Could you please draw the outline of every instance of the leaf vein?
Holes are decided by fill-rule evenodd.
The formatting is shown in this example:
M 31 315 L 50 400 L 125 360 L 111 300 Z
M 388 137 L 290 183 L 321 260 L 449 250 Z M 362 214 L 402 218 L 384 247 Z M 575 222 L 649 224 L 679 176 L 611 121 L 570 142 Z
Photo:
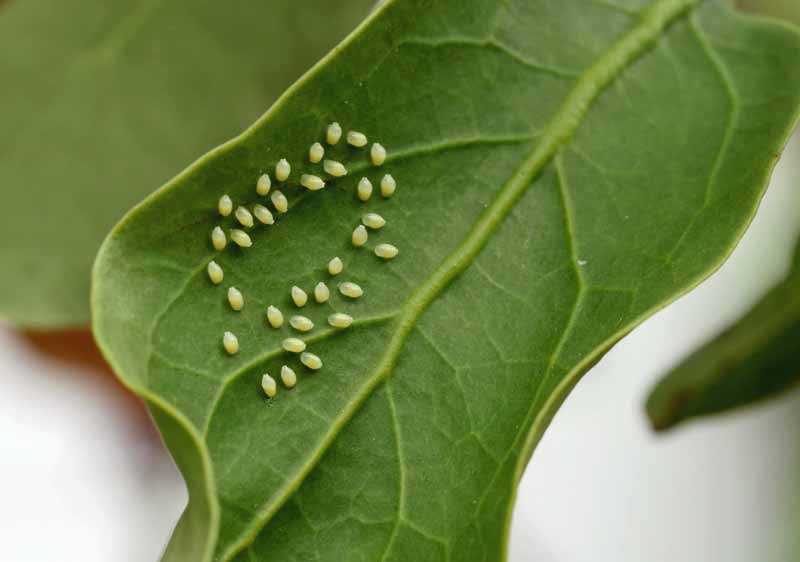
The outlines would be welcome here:
M 665 264 L 672 265 L 674 257 L 681 245 L 703 213 L 709 208 L 714 189 L 718 181 L 718 176 L 725 158 L 729 152 L 735 128 L 739 120 L 740 114 L 740 97 L 726 68 L 697 22 L 693 14 L 689 19 L 689 29 L 718 75 L 724 90 L 729 99 L 730 107 L 723 139 L 706 183 L 703 202 L 698 208 L 665 258 Z
M 384 550 L 380 558 L 381 562 L 385 562 L 396 539 L 405 510 L 405 475 L 404 460 L 401 442 L 401 434 L 391 380 L 386 382 L 384 386 L 392 424 L 393 438 L 395 444 L 398 468 L 398 498 L 397 513 L 391 534 Z
M 495 50 L 521 65 L 536 71 L 560 78 L 573 79 L 580 77 L 580 71 L 571 70 L 548 66 L 542 63 L 529 60 L 516 51 L 493 38 L 478 39 L 464 38 L 453 38 L 436 41 L 422 38 L 411 38 L 399 43 L 399 47 L 409 45 L 434 48 L 435 49 L 446 47 L 469 47 Z

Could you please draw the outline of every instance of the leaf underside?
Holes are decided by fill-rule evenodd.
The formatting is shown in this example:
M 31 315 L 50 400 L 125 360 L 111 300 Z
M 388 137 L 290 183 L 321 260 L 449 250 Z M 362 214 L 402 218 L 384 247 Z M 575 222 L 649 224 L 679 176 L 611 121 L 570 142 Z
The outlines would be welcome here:
M 181 0 L 116 0 L 102 3 L 95 0 L 10 1 L 0 12 L 0 190 L 6 212 L 0 224 L 0 259 L 5 271 L 0 286 L 0 317 L 20 326 L 41 329 L 88 325 L 90 268 L 103 239 L 124 213 L 202 153 L 228 139 L 256 119 L 265 107 L 366 15 L 373 0 L 349 0 L 335 6 L 328 0 L 289 0 L 216 2 Z
M 749 311 L 725 331 L 688 357 L 664 377 L 653 390 L 647 402 L 647 412 L 655 429 L 668 429 L 690 418 L 723 412 L 760 401 L 796 388 L 800 379 L 800 246 L 799 244 L 788 277 L 772 289 Z
M 513 496 L 523 467 L 554 412 L 581 375 L 637 323 L 698 283 L 725 260 L 753 216 L 771 169 L 798 114 L 800 38 L 788 27 L 735 15 L 720 1 L 523 0 L 397 0 L 389 3 L 284 96 L 252 129 L 202 159 L 127 216 L 105 241 L 94 269 L 93 316 L 96 339 L 124 382 L 145 398 L 190 487 L 190 501 L 164 560 L 321 561 L 488 561 L 503 560 Z M 227 191 L 236 203 L 256 201 L 255 179 L 285 156 L 294 168 L 285 190 L 293 206 L 274 226 L 253 228 L 254 247 L 213 252 L 208 235 L 215 224 L 233 225 L 216 213 L 216 200 Z M 312 302 L 301 311 L 318 325 L 306 338 L 325 366 L 313 374 L 279 346 L 292 329 L 273 330 L 264 322 L 267 304 L 295 315 L 288 288 L 344 280 L 359 282 L 366 294 L 354 302 L 335 294 L 324 306 Z M 366 150 L 340 144 L 327 150 L 351 171 L 313 194 L 295 186 L 300 174 L 321 168 L 306 159 L 309 144 L 323 140 L 326 124 L 335 120 L 386 145 L 390 156 L 380 169 L 369 164 Z M 260 390 L 261 373 L 277 374 L 284 363 L 299 372 L 298 386 L 268 401 Z M 397 179 L 397 194 L 360 203 L 353 193 L 360 176 L 368 176 L 376 186 L 386 171 Z M 368 248 L 352 248 L 349 235 L 366 210 L 386 216 L 388 226 L 370 234 Z M 333 309 L 356 317 L 352 328 L 333 332 L 324 321 Z M 401 248 L 397 259 L 383 264 L 367 249 L 386 241 Z M 232 312 L 224 295 L 229 284 L 242 289 L 246 302 L 243 312 Z M 225 269 L 225 283 L 213 287 L 204 271 L 212 257 Z M 242 349 L 232 358 L 221 349 L 223 331 L 236 332 Z M 335 254 L 346 262 L 343 275 L 331 279 L 324 267 Z

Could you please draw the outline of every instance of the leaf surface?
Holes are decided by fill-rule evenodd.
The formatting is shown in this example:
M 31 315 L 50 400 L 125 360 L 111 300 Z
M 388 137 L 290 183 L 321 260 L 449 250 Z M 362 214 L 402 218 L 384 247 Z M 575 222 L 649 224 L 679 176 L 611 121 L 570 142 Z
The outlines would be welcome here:
M 741 17 L 717 1 L 509 0 L 505 2 L 398 0 L 387 4 L 288 92 L 261 120 L 239 137 L 205 156 L 128 215 L 105 241 L 94 269 L 93 322 L 96 338 L 123 381 L 146 399 L 189 484 L 190 503 L 164 559 L 168 560 L 319 561 L 488 561 L 503 560 L 513 497 L 522 469 L 556 409 L 582 374 L 637 323 L 698 283 L 724 261 L 751 219 L 798 110 L 800 35 L 783 25 Z M 215 212 L 218 198 L 227 191 L 236 204 L 256 202 L 255 179 L 285 157 L 294 166 L 282 188 L 292 206 L 274 225 L 252 228 L 253 248 L 213 250 L 208 236 L 215 225 L 234 226 Z M 301 309 L 317 326 L 304 337 L 325 366 L 312 373 L 280 345 L 294 330 L 267 326 L 264 313 L 271 303 L 287 316 L 298 313 L 288 294 L 294 284 L 309 292 L 322 280 L 334 290 L 330 301 Z M 371 166 L 366 150 L 340 144 L 327 148 L 329 157 L 347 163 L 349 175 L 331 179 L 306 159 L 310 143 L 323 140 L 330 121 L 365 133 L 390 151 L 384 166 Z M 299 385 L 268 400 L 259 386 L 263 372 L 276 376 L 285 363 L 298 371 Z M 354 192 L 362 175 L 377 185 L 387 171 L 398 181 L 395 196 L 360 202 Z M 358 250 L 350 244 L 350 235 L 364 212 L 378 212 L 389 221 Z M 300 174 L 314 171 L 329 181 L 324 189 L 309 193 L 296 185 Z M 384 264 L 368 250 L 382 242 L 400 247 L 398 258 Z M 333 331 L 324 320 L 334 310 L 354 316 L 352 328 Z M 334 291 L 345 279 L 362 285 L 364 297 L 350 301 Z M 228 357 L 220 342 L 225 329 L 237 333 L 241 351 Z M 214 287 L 204 271 L 211 258 L 223 267 L 226 281 Z M 242 312 L 232 312 L 225 295 L 232 284 L 246 296 Z M 337 254 L 345 263 L 344 273 L 333 279 L 324 266 Z
M 338 4 L 325 0 L 228 1 L 90 0 L 19 1 L 0 6 L 0 188 L 6 212 L 0 224 L 0 261 L 5 265 L 0 294 L 0 317 L 31 329 L 88 325 L 90 268 L 103 238 L 124 213 L 202 153 L 224 141 L 252 122 L 284 89 L 367 15 L 373 0 L 350 0 Z
M 795 388 L 800 378 L 800 247 L 798 247 L 790 272 L 785 280 L 769 291 L 753 308 L 721 334 L 689 356 L 663 378 L 653 390 L 647 402 L 647 412 L 655 429 L 668 429 L 690 418 L 718 413 L 757 402 Z
M 796 23 L 800 23 L 800 5 L 794 0 L 737 0 L 736 5 L 743 9 L 757 13 L 767 14 L 771 16 L 785 19 Z

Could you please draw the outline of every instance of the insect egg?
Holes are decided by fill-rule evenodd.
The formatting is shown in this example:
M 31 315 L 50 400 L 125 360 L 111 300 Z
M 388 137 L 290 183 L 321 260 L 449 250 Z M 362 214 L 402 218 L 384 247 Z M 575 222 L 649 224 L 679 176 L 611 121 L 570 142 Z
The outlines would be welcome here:
M 286 365 L 281 367 L 281 379 L 283 383 L 287 388 L 291 389 L 296 385 L 297 381 L 297 377 L 295 371 Z
M 285 338 L 282 343 L 282 347 L 287 351 L 294 353 L 299 353 L 303 352 L 306 348 L 306 344 L 301 340 L 297 338 Z
M 392 244 L 383 243 L 377 245 L 374 250 L 375 255 L 384 259 L 391 259 L 397 256 L 400 250 Z
M 241 311 L 244 305 L 244 298 L 242 294 L 239 290 L 232 286 L 228 290 L 228 300 L 231 307 L 235 311 Z
M 263 224 L 268 225 L 274 224 L 274 219 L 273 215 L 269 209 L 262 205 L 256 204 L 253 209 L 253 213 L 258 221 Z
M 329 288 L 327 286 L 324 282 L 320 282 L 315 286 L 314 293 L 315 298 L 318 303 L 324 303 L 328 301 L 330 294 Z
M 262 388 L 267 397 L 272 398 L 276 395 L 277 391 L 277 387 L 276 382 L 270 375 L 265 373 L 262 377 L 262 383 L 261 381 Z
M 280 213 L 286 213 L 288 210 L 288 201 L 284 194 L 279 190 L 275 190 L 271 195 L 271 200 L 276 209 Z
M 330 326 L 337 328 L 345 328 L 349 327 L 353 323 L 353 319 L 350 315 L 343 313 L 333 313 L 328 318 L 328 322 Z
M 354 131 L 349 131 L 347 134 L 347 143 L 355 147 L 364 147 L 368 142 L 367 136 L 360 132 Z
M 317 163 L 321 161 L 324 155 L 324 148 L 319 142 L 315 142 L 309 149 L 309 160 L 313 163 Z
M 284 157 L 276 164 L 275 171 L 275 176 L 278 181 L 285 181 L 289 176 L 291 172 L 291 167 L 288 161 Z
M 231 355 L 236 354 L 239 350 L 239 344 L 238 339 L 232 332 L 226 331 L 223 336 L 223 346 L 227 353 Z
M 386 221 L 381 215 L 374 213 L 367 213 L 362 218 L 362 222 L 365 226 L 375 230 L 380 229 L 386 225 Z
M 220 226 L 216 226 L 212 231 L 211 238 L 213 247 L 217 250 L 220 251 L 224 249 L 227 243 L 226 235 Z
M 302 332 L 307 332 L 313 329 L 314 325 L 310 319 L 306 317 L 297 315 L 298 316 L 292 316 L 290 320 L 290 325 L 295 329 Z
M 301 185 L 312 191 L 320 190 L 325 187 L 325 182 L 319 177 L 315 175 L 307 174 L 303 174 L 300 181 Z
M 291 290 L 291 296 L 296 306 L 301 307 L 305 306 L 308 298 L 306 292 L 297 286 L 293 286 Z
M 327 127 L 326 136 L 326 140 L 328 144 L 333 145 L 337 144 L 341 137 L 342 133 L 342 129 L 338 122 L 333 122 Z
M 342 261 L 339 257 L 335 257 L 329 261 L 328 266 L 328 270 L 330 274 L 335 276 L 342 272 L 344 266 Z
M 365 202 L 369 200 L 372 194 L 373 188 L 372 184 L 368 178 L 362 177 L 357 186 L 357 195 L 360 200 Z
M 373 164 L 379 166 L 383 164 L 386 158 L 386 149 L 379 143 L 374 143 L 371 148 L 370 156 Z
M 351 238 L 353 246 L 360 247 L 367 243 L 368 238 L 368 234 L 366 229 L 363 225 L 359 225 L 359 226 L 355 228 L 352 234 Z
M 326 173 L 334 177 L 342 177 L 346 175 L 347 171 L 344 165 L 338 161 L 330 160 L 325 160 L 323 163 L 323 168 Z
M 226 194 L 219 199 L 218 206 L 218 210 L 220 215 L 224 216 L 228 216 L 232 211 L 233 204 L 231 198 Z
M 396 182 L 391 174 L 387 174 L 381 179 L 380 185 L 381 195 L 386 198 L 391 197 L 394 193 L 396 189 Z
M 222 268 L 213 260 L 208 263 L 207 269 L 208 275 L 213 284 L 218 284 L 223 281 L 224 275 Z
M 232 229 L 230 232 L 231 240 L 235 243 L 242 248 L 248 248 L 252 246 L 252 241 L 249 235 L 245 232 L 241 230 L 237 229 Z
M 265 196 L 269 193 L 271 186 L 271 180 L 269 174 L 263 174 L 258 178 L 256 186 L 256 191 L 258 195 Z
M 347 297 L 352 298 L 360 298 L 363 294 L 363 290 L 360 286 L 355 283 L 351 282 L 345 282 L 339 285 L 339 290 L 341 294 Z
M 322 366 L 322 362 L 320 358 L 316 355 L 309 352 L 303 352 L 300 359 L 303 364 L 307 367 L 313 370 L 319 370 Z
M 280 328 L 283 324 L 284 320 L 283 315 L 277 307 L 270 305 L 267 310 L 267 319 L 270 325 L 274 328 Z
M 245 207 L 239 206 L 235 212 L 235 216 L 239 223 L 243 226 L 248 228 L 254 226 L 253 217 L 249 210 Z

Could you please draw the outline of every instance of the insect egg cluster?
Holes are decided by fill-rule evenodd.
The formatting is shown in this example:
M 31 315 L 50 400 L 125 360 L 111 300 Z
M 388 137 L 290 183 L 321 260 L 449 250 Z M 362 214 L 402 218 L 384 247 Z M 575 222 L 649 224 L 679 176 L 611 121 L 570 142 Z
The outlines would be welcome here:
M 220 253 L 227 249 L 229 240 L 234 249 L 231 259 L 240 259 L 258 240 L 260 228 L 271 227 L 290 210 L 289 194 L 292 187 L 303 187 L 307 194 L 323 190 L 330 184 L 347 181 L 348 172 L 363 171 L 365 165 L 379 167 L 389 161 L 389 153 L 381 142 L 371 142 L 365 133 L 351 129 L 345 133 L 339 122 L 332 122 L 325 128 L 324 139 L 311 141 L 306 159 L 293 163 L 301 169 L 295 171 L 288 158 L 279 158 L 269 174 L 262 170 L 255 178 L 255 201 L 238 201 L 235 191 L 222 194 L 216 202 L 217 215 L 223 223 L 214 226 L 211 232 L 211 246 Z M 267 306 L 264 325 L 269 329 L 281 332 L 280 347 L 304 367 L 297 371 L 288 364 L 282 365 L 278 378 L 262 372 L 261 383 L 264 394 L 271 399 L 278 395 L 278 379 L 287 390 L 295 388 L 304 372 L 323 369 L 323 359 L 308 349 L 308 343 L 314 340 L 312 333 L 319 326 L 330 331 L 347 329 L 355 323 L 352 315 L 335 309 L 364 295 L 364 289 L 354 281 L 346 280 L 336 285 L 339 295 L 333 294 L 325 280 L 315 279 L 312 301 L 307 292 L 296 284 L 288 289 L 291 302 L 297 309 L 306 307 L 304 314 L 289 314 L 287 323 L 277 303 Z M 392 174 L 384 173 L 381 178 L 358 174 L 354 180 L 356 197 L 362 204 L 375 205 L 373 180 L 384 200 L 395 195 L 397 184 Z M 371 230 L 378 239 L 389 222 L 381 214 L 371 211 L 362 214 L 350 235 L 350 242 L 355 251 L 369 244 Z M 211 286 L 221 285 L 226 278 L 225 271 L 230 266 L 222 256 L 208 261 L 206 270 Z M 227 285 L 226 295 L 229 311 L 245 314 L 245 295 L 238 280 L 237 286 Z M 399 255 L 399 249 L 386 241 L 369 246 L 375 255 L 384 261 Z M 240 345 L 237 335 L 231 331 L 224 331 L 221 344 L 228 355 L 239 353 Z M 324 267 L 330 277 L 341 275 L 345 269 L 345 262 L 336 255 Z M 314 319 L 314 313 L 319 305 L 329 309 L 327 314 Z M 367 156 L 354 162 L 350 157 L 358 151 Z M 235 267 L 230 277 L 237 277 Z

